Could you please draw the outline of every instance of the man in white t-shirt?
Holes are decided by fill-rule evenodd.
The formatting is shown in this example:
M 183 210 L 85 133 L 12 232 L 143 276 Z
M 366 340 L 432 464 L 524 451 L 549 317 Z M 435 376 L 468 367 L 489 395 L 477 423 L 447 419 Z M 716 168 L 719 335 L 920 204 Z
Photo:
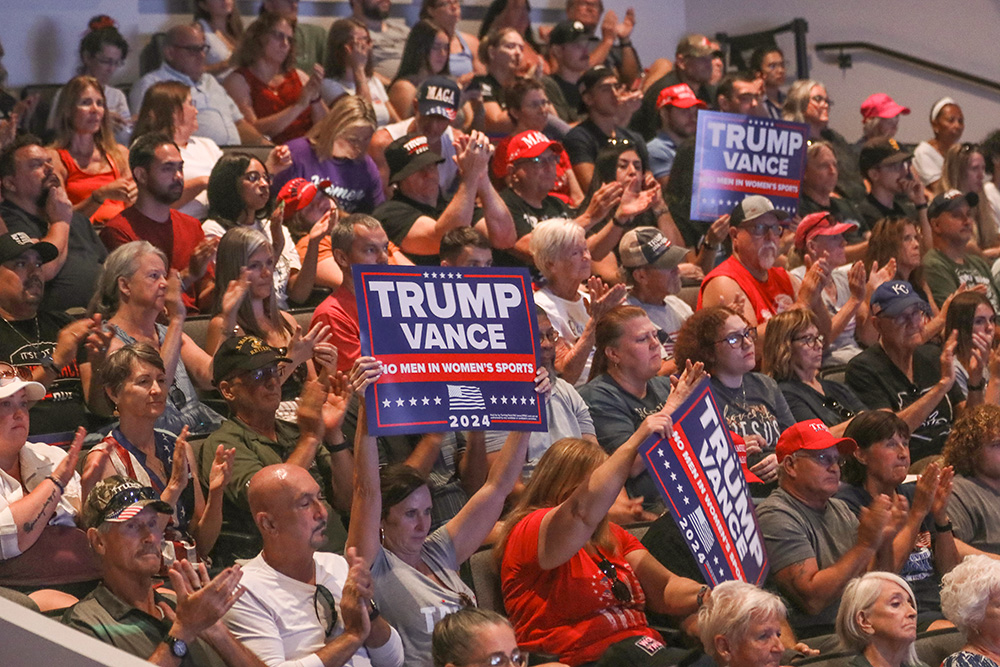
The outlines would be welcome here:
M 281 464 L 264 467 L 249 481 L 248 496 L 251 512 L 263 539 L 263 551 L 244 565 L 241 583 L 246 591 L 225 616 L 225 623 L 236 638 L 268 665 L 294 665 L 298 667 L 331 667 L 350 666 L 399 667 L 404 663 L 401 637 L 380 616 L 372 601 L 372 576 L 365 561 L 348 548 L 347 557 L 316 550 L 324 545 L 328 516 L 318 484 L 306 470 L 296 465 Z

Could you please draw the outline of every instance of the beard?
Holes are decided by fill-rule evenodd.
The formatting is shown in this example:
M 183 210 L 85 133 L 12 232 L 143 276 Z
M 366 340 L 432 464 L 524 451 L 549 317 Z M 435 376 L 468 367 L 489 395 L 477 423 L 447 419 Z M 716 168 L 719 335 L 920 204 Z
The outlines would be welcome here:
M 777 258 L 777 246 L 770 244 L 762 246 L 758 254 L 758 260 L 761 268 L 766 271 L 773 267 Z
M 362 12 L 365 17 L 371 20 L 383 21 L 389 16 L 389 9 L 383 9 L 379 4 L 375 3 L 363 2 Z

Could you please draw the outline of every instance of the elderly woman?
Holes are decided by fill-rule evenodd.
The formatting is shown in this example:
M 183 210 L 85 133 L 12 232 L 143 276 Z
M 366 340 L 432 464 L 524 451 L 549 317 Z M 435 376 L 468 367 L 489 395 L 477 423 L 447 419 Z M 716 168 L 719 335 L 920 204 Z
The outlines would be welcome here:
M 46 390 L 40 383 L 23 381 L 12 366 L 0 363 L 0 524 L 2 531 L 0 542 L 0 584 L 31 595 L 43 610 L 69 606 L 92 589 L 100 575 L 89 549 L 85 533 L 75 525 L 81 510 L 81 478 L 75 471 L 86 431 L 80 427 L 68 452 L 54 446 L 27 441 L 29 404 L 42 398 Z
M 859 654 L 849 663 L 853 667 L 916 667 L 923 664 L 917 659 L 915 644 L 917 633 L 917 607 L 911 587 L 900 576 L 887 572 L 870 572 L 849 582 L 844 592 L 836 621 L 836 633 L 843 646 Z
M 786 613 L 785 607 L 778 597 L 751 584 L 739 580 L 720 583 L 713 590 L 711 596 L 698 612 L 699 630 L 702 644 L 706 653 L 713 658 L 719 667 L 779 667 L 784 648 L 781 638 L 782 627 L 785 623 Z
M 560 335 L 556 358 L 556 370 L 563 379 L 581 387 L 589 378 L 594 349 L 595 324 L 606 313 L 623 302 L 626 294 L 625 286 L 621 284 L 609 288 L 598 278 L 591 277 L 591 255 L 583 228 L 574 222 L 566 219 L 553 219 L 539 225 L 531 235 L 531 249 L 536 265 L 545 279 L 545 286 L 535 293 L 535 303 L 547 313 L 551 322 Z M 586 294 L 581 287 L 585 282 L 588 288 Z
M 942 663 L 942 667 L 997 667 L 1000 663 L 1000 629 L 996 622 L 996 610 L 1000 605 L 1000 563 L 985 554 L 969 555 L 942 579 L 941 601 L 945 615 L 966 638 L 966 643 L 961 650 L 947 657 Z
M 504 604 L 521 647 L 556 654 L 561 662 L 574 666 L 598 660 L 609 650 L 637 661 L 626 664 L 670 664 L 645 654 L 647 662 L 638 660 L 644 648 L 661 650 L 660 635 L 648 625 L 645 610 L 685 617 L 697 611 L 709 593 L 709 587 L 673 574 L 651 556 L 633 536 L 607 519 L 607 512 L 636 466 L 638 446 L 651 435 L 668 438 L 673 434 L 669 414 L 681 404 L 701 377 L 701 368 L 686 370 L 664 407 L 646 418 L 632 436 L 610 456 L 592 442 L 568 438 L 558 441 L 543 455 L 523 494 L 504 522 L 495 553 L 500 569 Z
M 934 135 L 932 139 L 920 142 L 914 150 L 913 164 L 914 172 L 928 190 L 933 191 L 941 180 L 945 158 L 949 149 L 960 141 L 964 130 L 964 116 L 961 108 L 951 97 L 945 97 L 936 101 L 930 110 L 930 123 Z
M 444 29 L 428 19 L 421 19 L 412 27 L 406 40 L 400 63 L 400 67 L 388 90 L 389 100 L 398 117 L 402 119 L 412 117 L 414 113 L 414 104 L 418 87 L 429 77 L 437 75 L 450 76 L 449 65 L 450 36 Z
M 103 86 L 93 77 L 83 75 L 72 78 L 63 88 L 54 115 L 55 138 L 51 147 L 54 151 L 53 164 L 76 211 L 90 218 L 92 222 L 99 224 L 111 219 L 135 201 L 137 191 L 128 166 L 128 150 L 115 141 L 110 114 L 106 112 L 106 102 Z
M 790 89 L 783 108 L 783 119 L 806 123 L 809 127 L 809 140 L 824 140 L 831 145 L 836 156 L 839 173 L 836 189 L 839 195 L 845 197 L 854 203 L 859 203 L 865 199 L 867 192 L 863 183 L 857 156 L 854 149 L 841 134 L 829 127 L 830 111 L 832 103 L 823 84 L 817 81 L 806 79 L 795 82 Z
M 294 178 L 304 178 L 318 185 L 325 183 L 324 189 L 336 202 L 339 209 L 347 213 L 371 213 L 385 198 L 377 166 L 367 151 L 376 127 L 376 120 L 371 106 L 361 96 L 343 96 L 334 103 L 328 114 L 303 137 L 287 143 L 291 156 L 291 166 L 275 177 L 271 193 L 276 194 L 285 183 Z
M 509 664 L 513 667 L 526 667 L 529 655 L 518 648 L 513 628 L 506 618 L 495 612 L 474 607 L 467 607 L 446 615 L 435 627 L 432 637 L 432 649 L 433 667 L 458 667 L 466 665 L 484 665 L 497 666 Z M 560 663 L 546 663 L 540 667 L 562 667 Z
M 773 452 L 781 433 L 796 422 L 787 403 L 774 379 L 755 371 L 757 329 L 749 324 L 741 314 L 727 307 L 713 306 L 695 312 L 684 324 L 678 334 L 674 349 L 675 359 L 679 368 L 685 361 L 702 362 L 710 375 L 713 393 L 730 430 L 744 438 L 749 447 L 760 448 L 762 455 L 752 456 L 751 471 L 767 483 L 777 476 L 777 461 Z
M 768 321 L 767 332 L 763 346 L 762 371 L 777 382 L 795 421 L 819 419 L 837 436 L 841 436 L 853 416 L 866 408 L 849 387 L 841 382 L 820 378 L 819 373 L 823 362 L 824 338 L 819 334 L 814 313 L 806 309 L 793 309 L 778 314 Z
M 446 614 L 474 604 L 474 595 L 459 575 L 458 567 L 481 547 L 500 516 L 505 500 L 519 478 L 527 453 L 527 433 L 512 432 L 504 444 L 483 485 L 454 516 L 434 532 L 430 532 L 431 494 L 426 481 L 415 469 L 405 465 L 392 466 L 379 473 L 376 439 L 367 433 L 363 391 L 381 375 L 382 364 L 372 357 L 361 357 L 351 370 L 351 383 L 362 399 L 355 445 L 355 482 L 347 548 L 353 547 L 371 566 L 377 604 L 386 619 L 402 636 L 407 665 L 426 666 L 431 665 L 431 633 L 435 624 Z M 538 391 L 548 392 L 547 375 L 540 374 Z
M 91 314 L 99 313 L 115 333 L 108 352 L 131 343 L 145 342 L 157 350 L 164 364 L 168 389 L 165 410 L 156 421 L 156 427 L 179 434 L 186 426 L 192 434 L 208 434 L 221 425 L 222 417 L 200 401 L 195 385 L 207 390 L 212 388 L 211 378 L 212 358 L 182 331 L 187 312 L 182 297 L 180 277 L 175 270 L 168 273 L 166 256 L 161 251 L 147 241 L 135 241 L 120 246 L 108 256 L 96 291 L 89 308 Z M 99 368 L 89 362 L 80 364 L 81 377 L 88 406 L 97 414 L 108 415 L 111 410 L 99 381 Z M 157 322 L 165 310 L 169 327 Z
M 324 116 L 327 110 L 321 98 L 322 67 L 317 64 L 310 74 L 295 68 L 294 30 L 287 19 L 279 14 L 263 13 L 247 29 L 242 41 L 232 55 L 231 62 L 237 69 L 225 78 L 223 85 L 238 107 L 244 118 L 262 134 L 276 143 L 283 143 L 303 135 Z
M 364 23 L 354 18 L 346 18 L 335 21 L 330 28 L 326 49 L 325 76 L 322 83 L 322 97 L 325 104 L 331 107 L 342 95 L 355 95 L 371 104 L 376 122 L 379 127 L 398 122 L 400 118 L 390 104 L 388 94 L 380 78 L 373 75 L 374 69 L 372 51 L 372 42 L 368 28 Z
M 935 461 L 926 467 L 916 483 L 904 483 L 909 471 L 910 461 L 909 446 L 910 430 L 905 422 L 889 411 L 864 411 L 852 420 L 843 435 L 855 440 L 857 447 L 841 467 L 843 484 L 835 496 L 844 501 L 856 515 L 881 494 L 893 499 L 900 495 L 906 499 L 909 510 L 904 523 L 893 539 L 893 567 L 913 586 L 916 598 L 920 602 L 919 630 L 927 630 L 942 619 L 939 592 L 940 574 L 949 571 L 960 559 L 957 542 L 951 532 L 938 530 L 935 526 L 949 526 L 948 503 L 952 487 L 953 470 Z
M 221 444 L 216 450 L 206 497 L 198 478 L 196 458 L 187 440 L 187 429 L 177 434 L 155 428 L 155 423 L 165 409 L 168 399 L 165 367 L 158 352 L 147 343 L 135 343 L 119 348 L 107 358 L 100 371 L 104 388 L 118 415 L 119 424 L 86 454 L 84 498 L 99 481 L 114 474 L 133 479 L 153 489 L 175 510 L 163 541 L 164 564 L 167 568 L 176 559 L 205 560 L 212 549 L 221 529 L 223 492 L 232 472 L 235 449 L 225 450 Z

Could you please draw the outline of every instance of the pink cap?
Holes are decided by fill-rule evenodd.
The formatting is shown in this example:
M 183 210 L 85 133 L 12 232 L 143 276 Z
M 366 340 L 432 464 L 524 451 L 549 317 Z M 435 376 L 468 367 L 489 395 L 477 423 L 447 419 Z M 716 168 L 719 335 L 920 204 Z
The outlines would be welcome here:
M 906 116 L 912 112 L 909 108 L 899 105 L 888 95 L 884 93 L 875 93 L 868 97 L 861 105 L 861 112 L 863 119 L 878 118 L 886 119 L 895 117 L 901 114 Z
M 801 220 L 796 229 L 794 243 L 797 250 L 803 251 L 808 240 L 819 235 L 830 236 L 844 233 L 857 227 L 857 223 L 851 222 L 835 222 L 828 211 L 820 211 L 806 216 Z

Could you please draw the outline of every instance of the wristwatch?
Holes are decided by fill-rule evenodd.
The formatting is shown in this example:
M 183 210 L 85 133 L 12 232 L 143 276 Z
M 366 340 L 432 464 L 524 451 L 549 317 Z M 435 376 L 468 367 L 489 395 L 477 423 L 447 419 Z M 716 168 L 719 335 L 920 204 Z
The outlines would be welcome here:
M 164 641 L 168 646 L 175 657 L 184 658 L 188 652 L 188 647 L 185 641 L 174 637 L 168 634 Z

